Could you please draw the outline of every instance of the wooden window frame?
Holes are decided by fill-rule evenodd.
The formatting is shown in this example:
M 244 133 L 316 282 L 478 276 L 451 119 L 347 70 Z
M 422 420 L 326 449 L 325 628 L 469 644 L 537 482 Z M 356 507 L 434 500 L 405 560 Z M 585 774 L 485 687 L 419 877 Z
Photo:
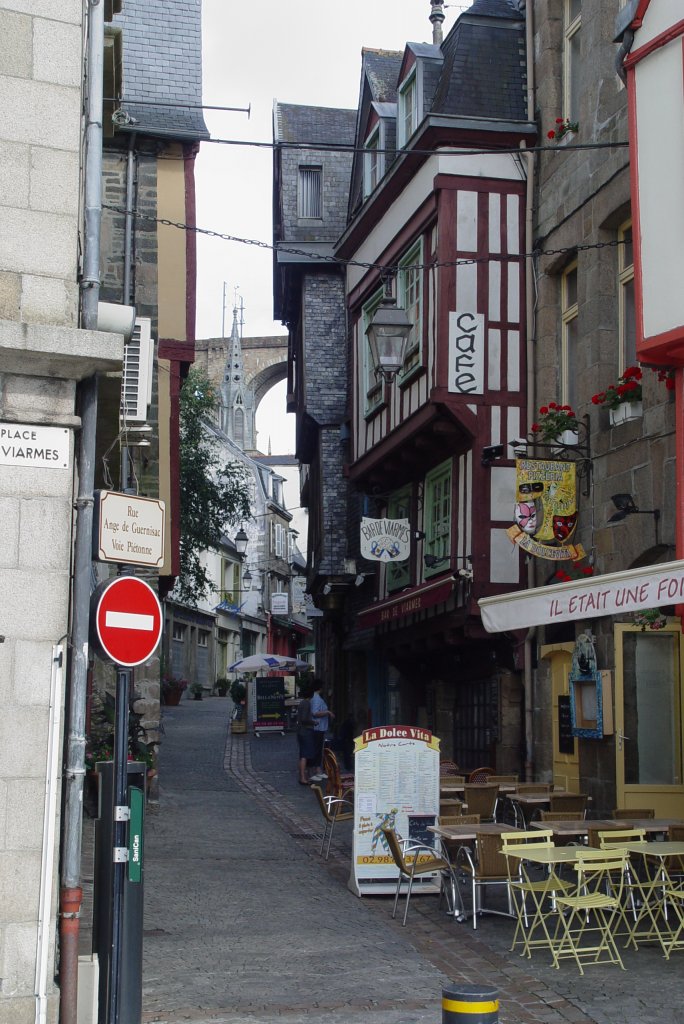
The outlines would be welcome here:
M 323 217 L 323 167 L 319 164 L 300 164 L 298 170 L 298 189 L 297 202 L 298 220 L 322 221 Z M 305 188 L 305 178 L 310 174 L 312 181 L 316 176 L 318 180 L 318 204 L 312 213 L 313 207 L 309 205 L 311 201 L 311 194 L 309 188 Z
M 581 39 L 579 35 L 582 21 L 581 0 L 579 13 L 573 17 L 571 7 L 573 0 L 564 0 L 563 25 L 564 30 L 563 47 L 563 116 L 571 121 L 575 122 L 579 121 L 579 110 L 574 109 L 573 98 L 573 83 L 578 80 L 579 72 L 576 59 L 573 58 L 573 51 L 576 44 Z
M 397 281 L 397 304 L 405 308 L 413 322 L 413 327 L 408 342 L 405 358 L 399 377 L 400 383 L 404 383 L 417 372 L 423 368 L 423 241 L 421 237 L 399 262 Z M 410 301 L 410 290 L 416 287 L 417 295 L 415 301 Z M 415 317 L 411 312 L 416 309 Z
M 561 403 L 573 405 L 574 395 L 569 386 L 571 378 L 571 356 L 569 340 L 570 325 L 577 327 L 579 314 L 578 293 L 578 262 L 576 258 L 563 270 L 561 280 Z M 575 290 L 576 294 L 574 302 L 569 302 L 568 291 L 568 279 L 573 272 L 575 276 Z
M 418 120 L 418 82 L 417 67 L 414 66 L 399 87 L 398 94 L 397 141 L 397 148 L 404 148 L 417 128 Z M 407 99 L 410 95 L 412 105 L 407 112 Z
M 368 300 L 364 305 L 359 323 L 359 328 L 362 336 L 361 341 L 363 384 L 365 396 L 365 407 L 364 414 L 368 417 L 376 414 L 385 404 L 385 386 L 382 377 L 376 373 L 371 361 L 371 352 L 366 330 L 383 297 L 383 289 L 379 288 Z
M 364 198 L 369 196 L 379 184 L 384 174 L 384 155 L 381 151 L 381 127 L 378 123 L 373 129 L 364 143 L 364 172 L 363 176 L 364 182 Z
M 452 459 L 447 459 L 428 473 L 425 478 L 424 497 L 423 527 L 425 534 L 423 553 L 447 560 L 432 567 L 425 566 L 424 572 L 425 578 L 442 573 L 450 567 L 453 503 L 452 487 L 453 471 Z M 446 503 L 446 508 L 438 519 L 433 513 L 437 501 Z
M 632 305 L 634 309 L 634 283 L 635 277 L 633 255 L 632 221 L 628 220 L 618 227 L 618 239 L 621 244 L 618 245 L 618 310 L 619 332 L 619 371 L 621 375 L 626 368 L 635 364 L 637 360 L 636 353 L 636 322 L 633 323 L 634 334 L 633 338 L 628 338 L 628 324 L 626 312 L 627 306 L 627 292 L 631 288 L 633 294 Z M 624 241 L 630 236 L 629 246 L 631 251 L 631 259 L 628 259 L 628 248 Z
M 410 558 L 402 562 L 390 562 L 386 563 L 385 580 L 387 593 L 391 593 L 410 584 L 411 580 Z M 412 488 L 410 484 L 394 492 L 388 499 L 386 514 L 388 518 L 410 518 L 412 493 Z

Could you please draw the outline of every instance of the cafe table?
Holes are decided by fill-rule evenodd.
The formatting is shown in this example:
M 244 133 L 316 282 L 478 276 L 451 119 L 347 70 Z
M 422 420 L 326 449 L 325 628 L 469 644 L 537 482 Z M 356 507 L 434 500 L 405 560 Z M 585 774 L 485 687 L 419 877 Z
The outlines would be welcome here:
M 610 819 L 557 820 L 549 819 L 543 821 L 534 821 L 530 823 L 532 828 L 551 830 L 555 839 L 574 839 L 587 837 L 590 831 L 600 831 L 638 829 L 642 829 L 651 837 L 667 832 L 670 825 L 684 825 L 684 821 L 676 819 L 641 819 L 617 820 Z
M 644 861 L 645 871 L 641 873 L 635 869 L 630 882 L 634 890 L 637 908 L 636 918 L 628 934 L 627 945 L 632 944 L 637 949 L 639 943 L 658 941 L 667 960 L 673 949 L 684 949 L 684 937 L 675 941 L 674 925 L 679 925 L 678 915 L 666 901 L 666 890 L 674 887 L 668 871 L 668 862 L 673 858 L 684 859 L 684 841 L 639 842 L 620 844 L 620 849 L 628 851 L 633 866 L 638 857 Z M 681 935 L 681 928 L 676 930 Z

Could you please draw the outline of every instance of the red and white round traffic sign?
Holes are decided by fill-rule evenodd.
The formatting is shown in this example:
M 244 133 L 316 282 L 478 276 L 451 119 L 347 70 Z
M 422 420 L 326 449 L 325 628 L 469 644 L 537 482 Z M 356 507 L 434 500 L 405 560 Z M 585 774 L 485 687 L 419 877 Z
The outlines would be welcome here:
M 161 606 L 157 596 L 148 583 L 134 576 L 120 576 L 96 589 L 92 599 L 91 620 L 95 627 L 96 638 L 104 656 L 123 667 L 131 667 L 141 664 L 150 658 L 158 646 L 161 637 L 163 622 Z

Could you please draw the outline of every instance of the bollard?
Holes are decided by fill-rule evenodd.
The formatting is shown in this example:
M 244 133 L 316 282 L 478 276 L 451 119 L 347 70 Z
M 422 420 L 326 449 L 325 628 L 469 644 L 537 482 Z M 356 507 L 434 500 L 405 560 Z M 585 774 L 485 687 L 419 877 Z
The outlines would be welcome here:
M 499 1003 L 497 990 L 486 986 L 470 985 L 460 985 L 442 989 L 442 1024 L 497 1024 L 498 1020 Z

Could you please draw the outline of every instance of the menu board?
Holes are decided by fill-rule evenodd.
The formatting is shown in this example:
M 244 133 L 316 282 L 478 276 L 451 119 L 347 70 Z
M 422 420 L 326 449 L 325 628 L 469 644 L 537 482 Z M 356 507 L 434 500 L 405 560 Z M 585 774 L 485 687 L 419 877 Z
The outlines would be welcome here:
M 436 837 L 427 829 L 436 823 L 439 812 L 439 741 L 429 730 L 408 726 L 386 726 L 365 730 L 355 741 L 354 825 L 351 874 L 348 887 L 358 895 L 395 892 L 398 872 L 382 832 L 383 827 L 392 827 L 402 837 L 435 847 Z M 415 877 L 412 892 L 439 891 L 437 872 Z
M 285 715 L 285 680 L 281 677 L 258 677 L 255 681 L 255 718 L 253 724 L 254 731 L 257 736 L 262 732 L 279 732 L 284 733 L 286 724 Z

